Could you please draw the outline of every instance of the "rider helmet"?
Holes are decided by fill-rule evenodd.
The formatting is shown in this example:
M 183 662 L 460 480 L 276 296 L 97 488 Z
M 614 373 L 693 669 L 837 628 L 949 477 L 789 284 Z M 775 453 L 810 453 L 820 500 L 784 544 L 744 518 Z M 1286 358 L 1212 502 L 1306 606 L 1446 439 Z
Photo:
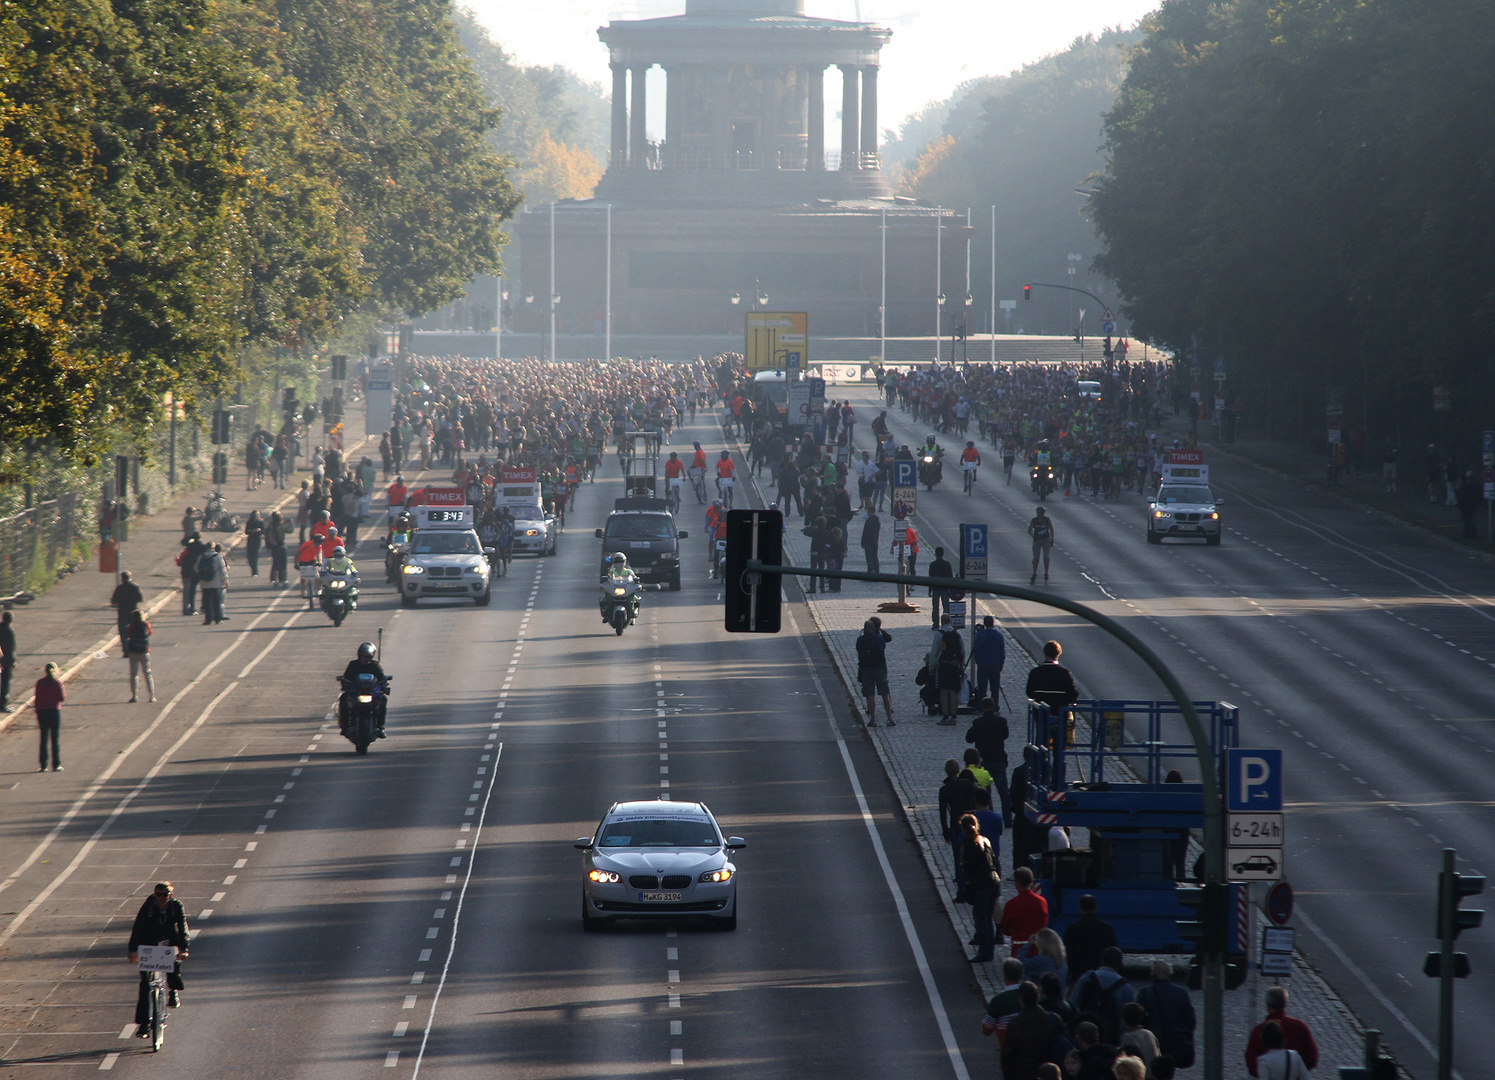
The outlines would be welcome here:
M 726 460 L 730 458 L 730 452 L 727 450 L 722 450 L 720 453 L 720 457 L 722 460 Z
M 345 555 L 345 548 L 341 545 L 339 545 L 334 548 L 334 557 L 341 557 Z
M 702 449 L 700 442 L 697 441 L 693 443 L 693 447 L 696 451 Z
M 719 510 L 723 508 L 723 504 L 721 500 L 713 500 L 712 507 Z
M 967 449 L 974 448 L 974 441 L 968 441 L 966 445 Z
M 375 645 L 371 642 L 365 641 L 358 646 L 357 651 L 358 660 L 369 661 L 373 660 L 375 652 Z
M 615 567 L 627 567 L 627 556 L 622 551 L 613 553 L 610 559 L 611 564 Z

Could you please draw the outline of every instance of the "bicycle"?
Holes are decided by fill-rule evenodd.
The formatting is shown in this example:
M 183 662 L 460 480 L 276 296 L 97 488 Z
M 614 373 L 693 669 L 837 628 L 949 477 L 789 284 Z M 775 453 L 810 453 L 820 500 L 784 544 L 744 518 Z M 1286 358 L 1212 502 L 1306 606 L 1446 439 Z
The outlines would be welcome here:
M 166 972 L 175 966 L 177 950 L 168 944 L 163 946 L 143 946 L 139 948 L 137 966 L 140 971 L 149 974 L 149 991 L 148 999 L 150 1014 L 149 1029 L 153 1052 L 158 1052 L 163 1046 L 169 993 Z
M 975 467 L 968 467 L 963 469 L 964 475 L 963 481 L 964 493 L 967 496 L 971 496 L 975 484 L 977 471 Z
M 671 479 L 667 481 L 666 495 L 667 509 L 672 515 L 680 511 L 681 499 L 680 495 L 682 486 L 677 479 Z
M 705 504 L 704 470 L 697 468 L 692 468 L 688 471 L 690 476 L 692 487 L 699 504 Z
M 725 509 L 731 510 L 733 503 L 733 491 L 735 484 L 734 479 L 723 477 L 718 477 L 717 484 L 719 494 Z

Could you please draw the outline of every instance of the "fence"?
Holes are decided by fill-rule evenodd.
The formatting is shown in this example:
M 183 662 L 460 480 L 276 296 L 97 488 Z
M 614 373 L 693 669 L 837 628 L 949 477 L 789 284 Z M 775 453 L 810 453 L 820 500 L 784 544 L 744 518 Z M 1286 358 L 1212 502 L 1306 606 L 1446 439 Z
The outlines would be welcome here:
M 10 597 L 25 590 L 35 571 L 42 570 L 49 577 L 55 576 L 61 561 L 72 549 L 75 534 L 77 494 L 69 492 L 9 518 L 0 519 L 0 598 Z

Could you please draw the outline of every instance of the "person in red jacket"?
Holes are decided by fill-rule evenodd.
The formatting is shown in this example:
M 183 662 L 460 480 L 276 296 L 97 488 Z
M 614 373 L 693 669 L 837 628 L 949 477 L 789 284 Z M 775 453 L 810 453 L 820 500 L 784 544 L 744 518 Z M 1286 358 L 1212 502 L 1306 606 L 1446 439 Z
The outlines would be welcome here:
M 1284 1048 L 1298 1052 L 1309 1071 L 1316 1068 L 1319 1062 L 1319 1051 L 1310 1028 L 1303 1020 L 1286 1015 L 1288 992 L 1284 987 L 1272 986 L 1265 991 L 1266 1019 L 1255 1027 L 1250 1034 L 1245 1052 L 1245 1061 L 1251 1076 L 1258 1077 L 1258 1060 L 1266 1050 L 1262 1041 L 1262 1032 L 1268 1022 L 1275 1021 L 1282 1030 Z
M 49 741 L 51 748 L 52 772 L 64 771 L 60 761 L 59 747 L 60 727 L 60 707 L 66 698 L 65 686 L 57 677 L 58 668 L 55 663 L 47 663 L 43 677 L 35 683 L 33 705 L 38 722 L 40 738 L 40 764 L 38 772 L 47 771 Z
M 1012 942 L 1012 956 L 1017 957 L 1021 946 L 1025 945 L 1039 929 L 1047 928 L 1049 915 L 1046 899 L 1033 888 L 1034 880 L 1032 870 L 1024 865 L 1015 870 L 1013 879 L 1018 892 L 1004 905 L 1000 926 L 1001 931 Z

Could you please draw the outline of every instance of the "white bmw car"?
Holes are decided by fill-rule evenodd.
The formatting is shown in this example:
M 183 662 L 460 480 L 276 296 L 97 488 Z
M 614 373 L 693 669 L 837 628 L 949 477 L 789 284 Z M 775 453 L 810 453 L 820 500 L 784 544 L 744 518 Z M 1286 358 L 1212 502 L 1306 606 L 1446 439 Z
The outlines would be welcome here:
M 724 837 L 710 811 L 703 803 L 662 801 L 615 803 L 604 816 L 594 836 L 579 838 L 574 846 L 582 851 L 582 924 L 589 931 L 618 918 L 708 918 L 722 929 L 735 930 L 737 923 L 737 871 L 730 854 L 747 845 L 740 837 Z

